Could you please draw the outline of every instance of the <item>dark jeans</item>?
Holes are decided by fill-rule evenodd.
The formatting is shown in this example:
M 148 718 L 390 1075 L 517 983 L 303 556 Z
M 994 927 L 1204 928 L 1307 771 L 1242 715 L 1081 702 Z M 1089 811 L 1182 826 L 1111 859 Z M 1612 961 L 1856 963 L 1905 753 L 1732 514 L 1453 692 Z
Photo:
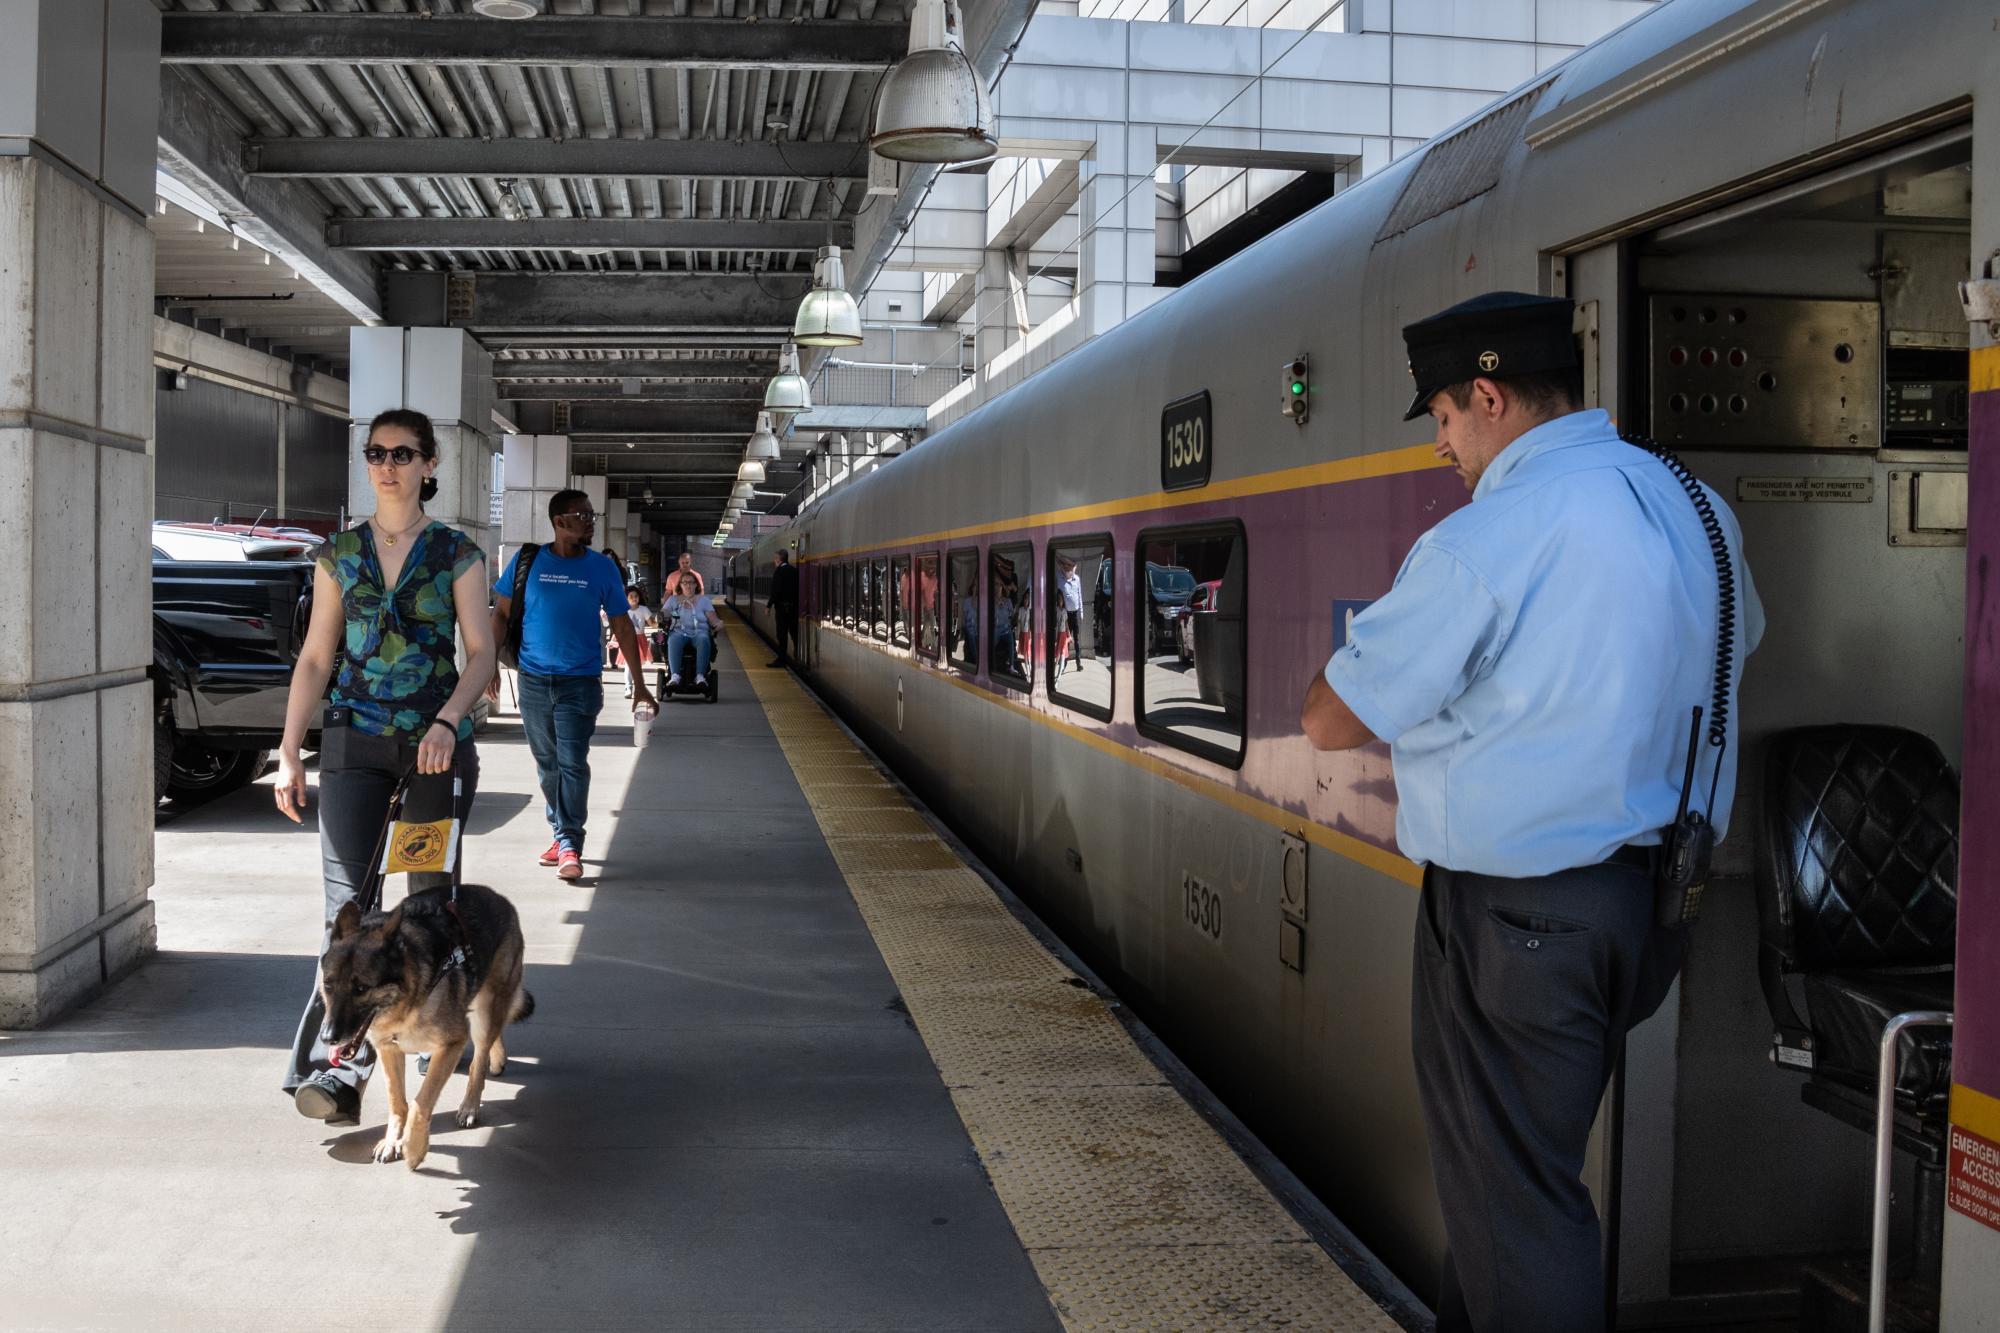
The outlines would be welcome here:
M 318 818 L 323 861 L 324 915 L 321 952 L 330 944 L 332 920 L 342 905 L 358 899 L 367 882 L 395 784 L 415 760 L 417 740 L 368 735 L 341 724 L 324 728 L 319 756 Z M 316 974 L 313 992 L 302 1016 L 283 1087 L 290 1090 L 315 1073 L 331 1068 L 338 1079 L 359 1091 L 373 1072 L 376 1053 L 366 1042 L 355 1059 L 334 1067 L 317 1036 L 324 1017 Z M 452 811 L 452 773 L 415 777 L 405 802 L 403 818 L 412 822 L 444 819 Z M 454 753 L 454 767 L 463 782 L 456 814 L 462 829 L 477 790 L 479 763 L 473 740 L 460 740 Z M 410 893 L 450 884 L 449 874 L 428 873 L 408 875 Z
M 547 676 L 524 673 L 519 675 L 521 716 L 529 747 L 536 763 L 546 813 L 556 844 L 581 856 L 583 850 L 590 781 L 588 750 L 603 703 L 602 679 L 596 676 Z
M 789 661 L 798 653 L 798 607 L 779 604 L 773 607 L 776 636 L 777 657 L 782 662 Z
M 1437 1309 L 1438 1333 L 1597 1333 L 1605 1327 L 1605 1291 L 1597 1217 L 1581 1177 L 1588 1136 L 1627 1031 L 1659 1007 L 1680 967 L 1686 932 L 1654 927 L 1651 874 L 1642 868 L 1609 863 L 1530 879 L 1509 879 L 1427 868 L 1416 933 L 1412 1042 L 1433 1167 L 1449 1245 Z

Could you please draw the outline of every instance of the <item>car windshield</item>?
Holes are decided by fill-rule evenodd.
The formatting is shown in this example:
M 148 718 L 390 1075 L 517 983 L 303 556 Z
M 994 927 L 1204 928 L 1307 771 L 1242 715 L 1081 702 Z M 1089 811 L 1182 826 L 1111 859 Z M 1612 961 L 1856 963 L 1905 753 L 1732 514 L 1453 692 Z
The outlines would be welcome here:
M 1195 580 L 1188 569 L 1175 566 L 1162 566 L 1148 562 L 1146 569 L 1149 587 L 1153 595 L 1160 598 L 1184 598 L 1190 595 L 1195 587 Z

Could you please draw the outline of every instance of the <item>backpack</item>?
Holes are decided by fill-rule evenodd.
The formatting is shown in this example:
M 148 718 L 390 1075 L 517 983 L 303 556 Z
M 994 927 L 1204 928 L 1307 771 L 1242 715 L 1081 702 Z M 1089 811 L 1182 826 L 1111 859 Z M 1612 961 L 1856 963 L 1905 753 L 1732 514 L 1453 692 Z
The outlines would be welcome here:
M 530 568 L 541 548 L 539 544 L 531 543 L 524 546 L 517 559 L 513 584 L 510 594 L 510 607 L 505 633 L 498 647 L 499 660 L 503 666 L 518 670 L 527 583 Z

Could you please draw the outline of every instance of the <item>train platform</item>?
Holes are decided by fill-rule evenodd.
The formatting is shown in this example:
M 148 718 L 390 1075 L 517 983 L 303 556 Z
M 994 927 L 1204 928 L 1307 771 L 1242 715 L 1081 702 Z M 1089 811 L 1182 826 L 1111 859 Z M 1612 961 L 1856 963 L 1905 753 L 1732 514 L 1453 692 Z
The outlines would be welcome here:
M 645 751 L 629 746 L 629 714 L 611 678 L 596 748 L 586 876 L 570 885 L 535 863 L 548 836 L 519 724 L 503 712 L 480 738 L 482 781 L 467 840 L 469 878 L 495 886 L 521 910 L 536 1016 L 509 1034 L 509 1071 L 489 1085 L 476 1129 L 449 1123 L 462 1084 L 448 1085 L 422 1169 L 372 1162 L 387 1098 L 371 1089 L 357 1125 L 325 1125 L 298 1117 L 277 1087 L 318 944 L 318 839 L 275 814 L 267 780 L 202 807 L 163 813 L 157 839 L 158 957 L 90 1004 L 43 1031 L 0 1035 L 0 1324 L 10 1329 L 414 1326 L 427 1329 L 958 1330 L 1239 1329 L 1386 1330 L 1419 1325 L 1422 1311 L 1309 1211 L 1212 1105 L 1123 1021 L 1114 1000 L 1045 940 L 788 673 L 760 669 L 764 647 L 732 621 L 719 702 L 669 701 Z

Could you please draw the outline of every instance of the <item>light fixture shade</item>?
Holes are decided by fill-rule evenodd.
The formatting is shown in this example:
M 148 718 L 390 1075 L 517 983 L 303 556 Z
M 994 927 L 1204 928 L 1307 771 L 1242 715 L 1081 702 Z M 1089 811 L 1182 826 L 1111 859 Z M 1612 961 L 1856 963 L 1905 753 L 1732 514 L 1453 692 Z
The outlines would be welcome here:
M 998 148 L 988 93 L 964 51 L 950 20 L 958 18 L 955 5 L 947 15 L 946 0 L 917 0 L 912 12 L 910 53 L 884 76 L 877 95 L 876 113 L 868 144 L 876 154 L 893 160 L 922 163 L 959 163 L 993 156 Z
M 756 458 L 747 458 L 739 467 L 737 474 L 737 485 L 760 483 L 766 480 L 767 473 L 764 464 Z
M 538 0 L 471 0 L 473 11 L 486 17 L 504 19 L 526 19 L 535 17 L 542 11 Z
M 796 314 L 793 332 L 794 343 L 810 346 L 846 347 L 859 345 L 863 340 L 858 306 L 852 294 L 846 291 L 844 273 L 839 247 L 830 245 L 819 248 L 815 263 L 813 288 L 802 298 Z
M 732 489 L 731 497 L 733 501 L 746 501 L 756 493 L 754 484 L 747 480 L 739 480 Z
M 777 461 L 781 456 L 779 443 L 773 431 L 772 415 L 768 412 L 759 412 L 757 416 L 756 429 L 749 441 L 747 453 L 749 459 L 761 461 Z
M 764 409 L 772 414 L 789 415 L 810 411 L 812 406 L 809 383 L 800 373 L 797 349 L 794 344 L 787 344 L 780 358 L 779 373 L 768 381 L 763 402 Z

